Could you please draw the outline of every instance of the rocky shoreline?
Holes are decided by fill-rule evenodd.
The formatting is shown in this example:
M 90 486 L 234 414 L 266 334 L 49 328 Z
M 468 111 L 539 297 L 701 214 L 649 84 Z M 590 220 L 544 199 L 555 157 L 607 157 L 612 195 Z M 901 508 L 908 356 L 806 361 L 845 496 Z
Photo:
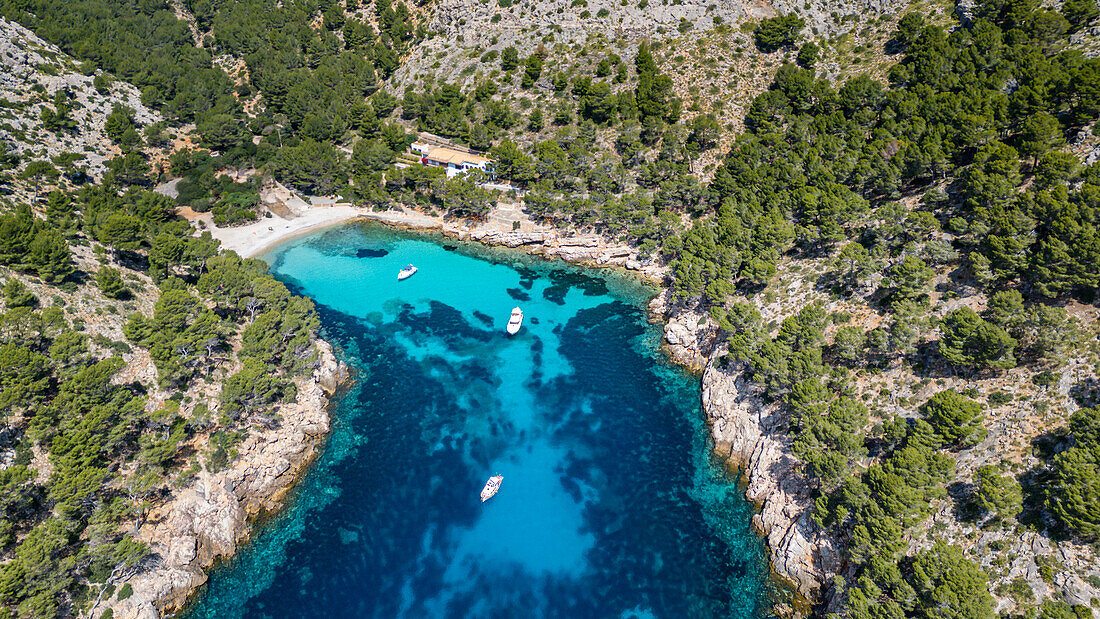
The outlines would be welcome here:
M 148 545 L 157 561 L 152 567 L 112 582 L 119 588 L 129 585 L 133 592 L 125 599 L 102 600 L 91 608 L 87 615 L 99 617 L 110 608 L 115 618 L 153 619 L 182 609 L 197 589 L 207 581 L 207 570 L 217 562 L 232 556 L 251 535 L 251 523 L 260 517 L 278 510 L 296 481 L 318 454 L 330 427 L 328 405 L 331 397 L 348 378 L 347 367 L 335 357 L 332 346 L 320 339 L 316 344 L 320 357 L 319 366 L 310 377 L 299 384 L 297 401 L 279 408 L 281 421 L 277 427 L 253 434 L 238 446 L 239 457 L 226 469 L 215 473 L 202 471 L 191 485 L 151 512 L 134 537 Z
M 753 519 L 753 527 L 766 538 L 774 574 L 792 587 L 797 595 L 796 606 L 821 599 L 824 576 L 839 573 L 841 565 L 839 554 L 811 517 L 814 504 L 811 490 L 800 471 L 800 462 L 793 456 L 785 416 L 780 414 L 774 404 L 766 405 L 755 393 L 755 386 L 744 379 L 741 367 L 722 368 L 712 363 L 704 371 L 702 379 L 702 400 L 717 452 L 728 459 L 742 474 L 747 485 L 746 496 L 759 508 Z
M 430 217 L 417 214 L 412 217 L 395 216 L 392 212 L 364 212 L 350 221 L 376 221 L 396 228 L 420 231 L 435 231 L 455 240 L 475 242 L 486 245 L 517 249 L 549 259 L 560 259 L 585 266 L 618 268 L 638 275 L 662 287 L 669 271 L 668 267 L 642 255 L 632 246 L 608 240 L 600 234 L 569 234 L 547 226 L 533 226 L 533 230 L 505 230 L 491 224 L 475 223 L 465 220 L 448 221 L 438 217 Z
M 565 233 L 549 226 L 525 221 L 519 230 L 498 222 L 473 222 L 466 220 L 446 220 L 442 217 L 403 210 L 371 211 L 346 205 L 331 207 L 318 207 L 289 220 L 283 219 L 270 224 L 272 220 L 264 219 L 252 224 L 226 228 L 213 225 L 208 215 L 189 213 L 192 219 L 199 220 L 221 243 L 223 249 L 235 251 L 245 258 L 255 257 L 282 243 L 326 228 L 366 221 L 373 221 L 400 229 L 438 232 L 449 238 L 517 249 L 548 258 L 556 258 L 593 267 L 615 267 L 636 273 L 656 284 L 662 284 L 668 273 L 668 268 L 654 260 L 640 255 L 635 247 L 608 240 L 600 234 L 577 234 Z
M 792 453 L 786 418 L 775 403 L 767 403 L 760 395 L 758 388 L 744 378 L 744 366 L 723 361 L 724 349 L 716 344 L 717 329 L 701 312 L 675 305 L 667 288 L 650 303 L 650 312 L 664 324 L 666 352 L 677 362 L 701 373 L 701 402 L 716 450 L 744 479 L 747 497 L 758 508 L 751 524 L 765 538 L 774 577 L 795 594 L 790 607 L 775 609 L 785 614 L 806 614 L 812 604 L 820 600 L 826 580 L 841 571 L 841 558 L 834 545 L 812 519 L 813 500 L 811 491 L 799 469 L 799 462 Z
M 481 226 L 471 226 L 464 222 L 444 222 L 441 228 L 444 235 L 463 241 L 473 241 L 491 245 L 522 249 L 532 254 L 550 258 L 558 258 L 569 262 L 598 267 L 618 267 L 638 274 L 655 283 L 661 284 L 668 272 L 667 267 L 656 262 L 641 257 L 635 248 L 627 245 L 610 242 L 598 234 L 576 235 L 564 235 L 555 230 L 526 232 L 519 231 L 505 232 Z
M 504 230 L 488 225 L 423 217 L 407 219 L 362 211 L 357 217 L 333 223 L 370 220 L 405 229 L 440 232 L 448 238 L 522 250 L 528 253 L 594 267 L 617 268 L 643 277 L 663 288 L 649 305 L 651 320 L 664 328 L 664 348 L 673 361 L 701 374 L 701 398 L 716 450 L 746 479 L 746 495 L 759 508 L 752 525 L 766 540 L 774 577 L 795 592 L 795 612 L 819 599 L 827 575 L 837 573 L 839 556 L 809 516 L 814 505 L 791 452 L 785 422 L 773 406 L 765 405 L 742 376 L 742 368 L 720 367 L 714 347 L 717 330 L 706 314 L 675 303 L 667 285 L 668 267 L 640 256 L 635 248 L 609 241 L 598 234 L 571 235 L 554 229 Z M 281 428 L 250 437 L 240 448 L 241 457 L 227 471 L 201 476 L 196 483 L 150 515 L 139 536 L 163 559 L 160 565 L 116 584 L 129 582 L 135 593 L 126 600 L 110 602 L 115 617 L 154 618 L 180 609 L 207 579 L 206 570 L 217 561 L 230 557 L 250 535 L 250 523 L 262 514 L 277 510 L 299 476 L 317 454 L 329 427 L 327 399 L 347 376 L 347 369 L 336 360 L 329 345 L 321 342 L 323 364 L 300 389 L 298 403 L 284 408 Z M 92 613 L 95 617 L 109 605 L 103 601 Z

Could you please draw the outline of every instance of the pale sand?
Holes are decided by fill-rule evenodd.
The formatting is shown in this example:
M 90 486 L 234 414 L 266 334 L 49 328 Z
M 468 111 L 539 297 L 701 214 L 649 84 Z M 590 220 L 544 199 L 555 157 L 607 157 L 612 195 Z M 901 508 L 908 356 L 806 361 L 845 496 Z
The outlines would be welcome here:
M 311 207 L 304 215 L 291 219 L 284 219 L 276 216 L 264 218 L 255 223 L 243 226 L 221 228 L 214 225 L 207 213 L 194 218 L 205 222 L 206 228 L 222 244 L 222 248 L 235 251 L 244 258 L 255 257 L 278 244 L 303 235 L 359 219 L 372 219 L 391 224 L 420 228 L 435 229 L 442 228 L 443 223 L 441 218 L 400 211 L 374 212 L 349 206 Z

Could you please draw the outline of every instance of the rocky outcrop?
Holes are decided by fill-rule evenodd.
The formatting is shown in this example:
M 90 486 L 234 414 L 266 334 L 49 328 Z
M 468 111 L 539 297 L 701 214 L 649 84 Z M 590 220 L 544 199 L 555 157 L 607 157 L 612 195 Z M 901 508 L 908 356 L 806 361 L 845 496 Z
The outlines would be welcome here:
M 348 377 L 347 367 L 337 360 L 330 345 L 320 340 L 317 345 L 320 356 L 319 365 L 310 378 L 300 383 L 296 402 L 278 409 L 281 419 L 277 427 L 252 434 L 238 448 L 239 456 L 228 469 L 213 474 L 204 470 L 191 485 L 151 512 L 134 536 L 150 546 L 153 567 L 117 582 L 118 587 L 129 584 L 134 593 L 124 600 L 101 601 L 89 614 L 97 617 L 110 606 L 116 618 L 154 618 L 181 608 L 195 589 L 207 581 L 206 570 L 218 560 L 231 556 L 250 533 L 249 522 L 260 515 L 277 509 L 299 476 L 316 455 L 329 428 L 328 399 Z
M 665 288 L 650 301 L 649 310 L 653 321 L 662 323 L 664 330 L 664 349 L 678 363 L 696 372 L 702 372 L 705 368 L 717 334 L 717 328 L 710 323 L 709 316 L 698 310 L 677 304 L 670 289 Z
M 504 231 L 486 226 L 472 225 L 467 222 L 447 222 L 442 227 L 443 233 L 461 240 L 475 241 L 491 245 L 521 248 L 532 254 L 595 266 L 613 266 L 636 272 L 650 280 L 660 282 L 667 274 L 667 266 L 639 255 L 636 249 L 626 245 L 614 243 L 596 234 L 580 235 L 561 233 L 552 229 L 536 231 Z
M 820 600 L 826 579 L 841 571 L 841 561 L 833 543 L 811 519 L 813 504 L 811 489 L 799 468 L 799 462 L 792 453 L 786 417 L 777 405 L 766 403 L 758 388 L 744 377 L 744 366 L 721 362 L 721 350 L 716 350 L 717 329 L 699 309 L 678 305 L 667 288 L 649 304 L 654 319 L 664 322 L 665 349 L 678 363 L 702 372 L 702 402 L 717 452 L 740 471 L 747 485 L 746 496 L 759 507 L 752 526 L 765 537 L 774 574 L 792 587 L 804 601 Z
M 819 600 L 825 579 L 840 572 L 840 559 L 831 542 L 811 518 L 813 503 L 811 491 L 799 469 L 799 463 L 791 452 L 786 419 L 777 406 L 765 403 L 753 385 L 743 377 L 743 368 L 739 366 L 723 367 L 721 363 L 711 362 L 702 377 L 702 401 L 717 451 L 738 467 L 747 483 L 746 495 L 760 509 L 753 519 L 753 526 L 765 536 L 775 575 L 792 585 L 799 595 L 808 600 Z
M 327 397 L 335 393 L 343 384 L 347 383 L 350 377 L 347 366 L 336 358 L 330 344 L 322 340 L 317 342 L 320 355 L 318 366 L 313 375 L 315 381 Z

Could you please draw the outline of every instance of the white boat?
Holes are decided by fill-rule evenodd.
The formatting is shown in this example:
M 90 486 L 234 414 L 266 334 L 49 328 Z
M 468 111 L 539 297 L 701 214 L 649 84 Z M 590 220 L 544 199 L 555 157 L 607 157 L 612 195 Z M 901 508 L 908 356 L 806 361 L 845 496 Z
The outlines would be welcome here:
M 507 325 L 507 331 L 511 336 L 517 333 L 521 327 L 523 319 L 523 312 L 519 307 L 515 307 L 512 311 L 510 318 Z
M 480 494 L 481 501 L 484 502 L 495 495 L 499 491 L 503 477 L 500 475 L 496 475 L 489 478 Z
M 406 279 L 416 273 L 418 269 L 414 265 L 410 264 L 399 271 L 397 278 L 399 281 Z

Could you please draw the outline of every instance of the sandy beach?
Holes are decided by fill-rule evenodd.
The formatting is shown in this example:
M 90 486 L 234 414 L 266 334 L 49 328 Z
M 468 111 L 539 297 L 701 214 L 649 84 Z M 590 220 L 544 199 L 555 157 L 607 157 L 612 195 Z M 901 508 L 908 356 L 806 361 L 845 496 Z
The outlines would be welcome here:
M 595 233 L 561 233 L 549 226 L 534 222 L 513 204 L 498 204 L 481 223 L 464 220 L 445 221 L 442 217 L 401 209 L 374 211 L 345 205 L 306 207 L 295 216 L 286 218 L 273 214 L 254 223 L 235 227 L 214 226 L 210 213 L 197 213 L 186 207 L 179 208 L 180 215 L 196 224 L 199 230 L 207 230 L 222 243 L 222 248 L 235 251 L 244 258 L 257 257 L 279 244 L 304 235 L 357 220 L 371 220 L 403 228 L 440 231 L 459 240 L 479 242 L 488 245 L 520 248 L 529 253 L 599 267 L 616 267 L 635 272 L 655 282 L 661 282 L 667 274 L 667 266 L 640 258 L 636 249 L 604 238 Z
M 203 221 L 213 237 L 222 242 L 222 248 L 235 251 L 244 258 L 254 257 L 282 242 L 326 228 L 361 219 L 370 219 L 393 224 L 421 228 L 441 228 L 443 223 L 441 218 L 400 211 L 374 212 L 350 206 L 313 207 L 300 216 L 290 219 L 285 219 L 277 216 L 267 217 L 248 225 L 233 227 L 216 227 L 208 214 L 197 214 L 189 219 Z

